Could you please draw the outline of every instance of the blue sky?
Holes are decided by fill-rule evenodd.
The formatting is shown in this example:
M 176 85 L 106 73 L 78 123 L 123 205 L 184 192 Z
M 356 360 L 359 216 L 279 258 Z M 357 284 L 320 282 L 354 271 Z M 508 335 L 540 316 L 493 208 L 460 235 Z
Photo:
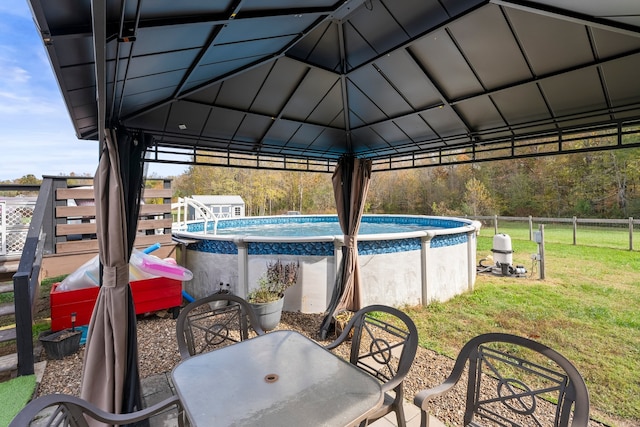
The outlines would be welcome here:
M 0 0 L 0 180 L 12 180 L 31 173 L 40 179 L 43 175 L 94 174 L 98 161 L 97 141 L 78 140 L 43 46 L 37 32 L 26 0 Z M 163 177 L 180 174 L 187 168 L 183 165 L 169 165 L 149 164 L 147 174 Z

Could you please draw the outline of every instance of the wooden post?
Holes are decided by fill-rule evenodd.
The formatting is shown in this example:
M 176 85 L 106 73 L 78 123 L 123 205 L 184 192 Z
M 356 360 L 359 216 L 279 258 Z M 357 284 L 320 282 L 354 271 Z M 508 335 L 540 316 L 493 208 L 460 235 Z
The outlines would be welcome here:
M 494 215 L 494 234 L 498 234 L 498 216 L 496 215 Z
M 540 258 L 539 265 L 540 279 L 543 280 L 545 279 L 545 262 L 544 239 L 544 224 L 540 224 L 539 227 L 540 237 L 539 248 L 539 252 Z
M 16 341 L 18 360 L 18 376 L 31 375 L 34 373 L 34 363 L 32 329 L 33 323 L 33 319 L 32 306 L 34 305 L 30 290 L 29 276 L 28 272 L 19 272 L 13 275 L 14 297 L 14 303 L 16 307 L 15 315 L 16 327 Z M 35 245 L 32 245 L 34 250 L 36 249 Z
M 532 217 L 530 214 L 528 218 L 529 226 L 529 239 L 530 241 L 533 240 L 533 224 Z
M 575 246 L 577 243 L 576 232 L 577 234 L 577 219 L 575 216 L 572 218 L 573 226 L 573 245 Z
M 633 251 L 633 227 L 634 229 L 633 222 L 633 217 L 629 217 L 629 250 L 632 251 Z
M 163 204 L 170 206 L 168 212 L 165 212 L 163 216 L 164 219 L 169 219 L 173 220 L 171 209 L 170 207 L 172 203 L 172 195 L 168 195 L 163 198 Z M 172 181 L 171 179 L 163 179 L 163 188 L 171 191 Z M 167 234 L 171 235 L 172 229 L 171 225 L 170 227 L 164 228 L 163 234 Z

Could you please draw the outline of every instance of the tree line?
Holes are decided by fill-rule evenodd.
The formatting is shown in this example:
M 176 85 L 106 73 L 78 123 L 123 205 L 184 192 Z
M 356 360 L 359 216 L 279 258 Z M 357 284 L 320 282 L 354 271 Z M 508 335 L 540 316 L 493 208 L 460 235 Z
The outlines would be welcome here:
M 365 213 L 393 213 L 439 215 L 482 215 L 605 218 L 640 217 L 640 149 L 623 149 L 597 152 L 581 153 L 413 169 L 373 172 L 365 209 Z M 207 166 L 193 166 L 174 180 L 174 196 L 207 195 L 240 195 L 245 202 L 247 215 L 273 215 L 292 210 L 304 213 L 336 213 L 330 173 L 295 172 Z
M 378 172 L 373 173 L 365 208 L 366 213 L 390 213 L 440 215 L 481 215 L 604 218 L 640 218 L 640 149 L 620 149 L 614 150 L 495 161 Z M 335 213 L 335 203 L 330 173 L 280 171 L 214 166 L 191 166 L 181 175 L 173 178 L 174 198 L 195 195 L 240 195 L 246 203 L 246 215 L 275 215 L 291 211 L 306 213 Z M 33 174 L 6 183 L 35 184 L 41 183 Z M 151 179 L 146 185 L 150 188 L 163 184 Z M 77 176 L 79 182 L 89 177 Z M 5 196 L 16 195 L 3 192 Z

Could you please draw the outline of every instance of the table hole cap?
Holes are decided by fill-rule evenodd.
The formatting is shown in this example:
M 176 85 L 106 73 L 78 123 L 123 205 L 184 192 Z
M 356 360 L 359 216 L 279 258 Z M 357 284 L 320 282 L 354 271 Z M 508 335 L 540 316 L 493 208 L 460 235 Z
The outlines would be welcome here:
M 279 378 L 279 376 L 278 375 L 274 373 L 269 373 L 271 374 L 267 374 L 264 378 L 265 382 L 269 383 L 273 383 L 277 381 Z

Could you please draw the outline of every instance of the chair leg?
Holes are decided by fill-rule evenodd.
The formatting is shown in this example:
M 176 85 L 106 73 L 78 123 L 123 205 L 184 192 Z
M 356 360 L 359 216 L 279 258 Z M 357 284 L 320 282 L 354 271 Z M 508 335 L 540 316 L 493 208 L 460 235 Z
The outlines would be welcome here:
M 392 409 L 395 411 L 397 420 L 397 427 L 406 427 L 406 419 L 404 411 L 404 390 L 401 383 L 401 385 L 395 389 L 395 396 L 394 400 L 392 404 Z
M 402 401 L 401 401 L 394 404 L 394 409 L 396 413 L 397 422 L 397 426 L 400 427 L 405 427 L 406 425 L 406 420 Z
M 429 425 L 429 415 L 423 410 L 420 411 L 421 417 L 421 422 L 420 426 L 423 427 L 428 427 Z
M 178 427 L 190 427 L 190 424 L 185 412 L 184 409 L 181 409 L 178 414 Z

